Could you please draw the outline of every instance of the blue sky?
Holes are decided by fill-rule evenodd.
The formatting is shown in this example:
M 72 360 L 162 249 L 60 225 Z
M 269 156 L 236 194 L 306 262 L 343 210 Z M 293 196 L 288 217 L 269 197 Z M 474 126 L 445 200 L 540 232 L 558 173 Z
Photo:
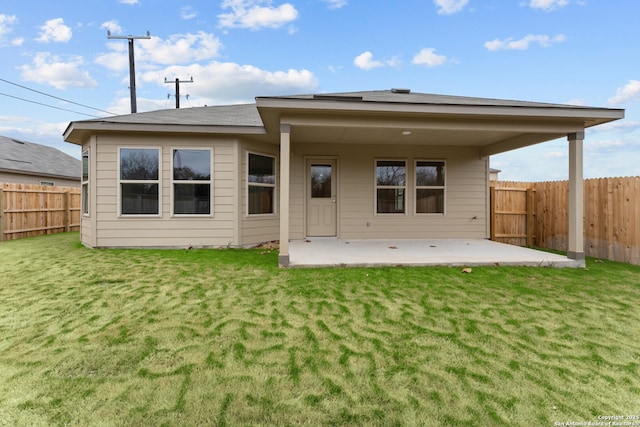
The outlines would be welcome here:
M 138 112 L 175 107 L 174 86 L 164 80 L 195 80 L 181 85 L 182 108 L 252 102 L 256 96 L 408 88 L 417 92 L 572 104 L 626 109 L 626 119 L 587 131 L 585 146 L 585 177 L 640 175 L 640 25 L 640 0 L 171 0 L 62 0 L 47 2 L 32 0 L 0 0 L 0 134 L 52 146 L 79 157 L 79 147 L 63 142 L 61 134 L 70 121 L 130 112 L 127 41 L 107 39 L 107 30 L 114 35 L 144 35 L 149 30 L 151 39 L 135 41 Z M 501 179 L 533 181 L 567 179 L 567 141 L 560 140 L 492 157 L 492 166 L 502 170 Z

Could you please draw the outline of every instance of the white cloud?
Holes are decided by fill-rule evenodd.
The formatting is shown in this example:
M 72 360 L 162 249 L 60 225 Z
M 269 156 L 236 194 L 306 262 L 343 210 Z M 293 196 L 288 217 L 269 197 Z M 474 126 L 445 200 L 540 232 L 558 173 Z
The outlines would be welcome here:
M 223 9 L 231 9 L 231 13 L 227 13 L 218 15 L 220 26 L 230 28 L 248 28 L 254 30 L 262 28 L 279 28 L 288 23 L 292 22 L 298 18 L 298 12 L 292 4 L 286 3 L 273 8 L 271 0 L 224 0 L 221 5 Z
M 15 15 L 10 15 L 0 14 L 0 46 L 5 45 L 5 37 L 13 31 L 13 25 L 18 22 L 18 20 Z M 15 46 L 20 46 L 24 43 L 24 38 L 19 37 L 13 39 L 9 41 L 10 45 Z
M 128 45 L 120 42 L 108 42 L 106 47 L 111 50 L 111 52 L 99 54 L 95 59 L 95 63 L 103 66 L 113 71 L 122 71 L 128 69 L 129 65 L 128 52 Z
M 185 86 L 185 91 L 191 95 L 191 103 L 199 105 L 226 104 L 254 102 L 255 96 L 280 95 L 290 93 L 306 93 L 314 91 L 318 84 L 317 78 L 309 71 L 304 69 L 300 70 L 272 71 L 265 70 L 249 65 L 214 61 L 206 65 L 195 64 L 187 66 L 173 66 L 160 70 L 146 72 L 141 75 L 141 82 L 154 83 L 167 88 L 163 78 L 179 78 L 193 77 L 194 83 Z
M 15 132 L 19 132 L 32 135 L 49 136 L 58 138 L 66 128 L 69 122 L 55 123 L 44 122 L 38 119 L 32 117 L 16 116 L 0 116 L 0 130 L 4 133 Z
M 585 100 L 583 99 L 578 98 L 574 99 L 571 99 L 563 103 L 568 105 L 583 106 L 587 106 L 587 104 Z
M 0 14 L 0 42 L 4 37 L 4 36 L 8 34 L 12 31 L 12 27 L 17 21 L 16 15 L 10 15 Z
M 121 34 L 122 32 L 122 28 L 119 24 L 117 20 L 111 20 L 105 22 L 101 24 L 100 28 L 109 31 L 115 35 Z
M 565 151 L 550 151 L 546 153 L 543 154 L 543 157 L 547 159 L 562 158 L 566 158 L 568 157 L 568 153 L 565 149 Z
M 78 57 L 72 57 L 68 62 L 64 62 L 58 57 L 46 52 L 39 52 L 34 56 L 32 65 L 24 65 L 20 67 L 22 79 L 52 86 L 62 90 L 71 87 L 93 87 L 97 86 L 96 81 L 91 78 L 88 72 L 80 70 L 80 67 L 83 63 L 82 58 Z
M 640 80 L 630 80 L 626 85 L 617 89 L 616 95 L 609 99 L 608 103 L 612 105 L 619 105 L 631 101 L 640 100 Z
M 72 37 L 72 33 L 71 28 L 65 25 L 63 18 L 57 18 L 46 21 L 40 28 L 41 31 L 39 37 L 35 40 L 46 43 L 52 42 L 68 42 Z
M 140 69 L 151 68 L 156 64 L 167 65 L 179 64 L 210 59 L 217 57 L 222 46 L 220 40 L 212 34 L 201 32 L 193 34 L 175 34 L 164 40 L 156 36 L 146 39 L 137 40 L 135 45 L 136 61 L 136 67 Z M 128 45 L 124 42 L 110 42 L 106 45 L 111 52 L 103 53 L 98 55 L 95 62 L 112 70 L 119 71 L 128 69 Z
M 347 5 L 348 4 L 348 0 L 324 0 L 327 4 L 328 2 L 328 7 L 331 9 L 338 9 L 343 7 Z
M 530 0 L 529 5 L 532 9 L 540 9 L 548 12 L 554 10 L 567 6 L 569 4 L 569 0 Z
M 373 55 L 370 51 L 366 51 L 354 58 L 354 65 L 364 70 L 370 70 L 374 68 L 383 67 L 385 63 L 373 60 Z
M 439 55 L 435 53 L 437 49 L 431 48 L 424 48 L 413 57 L 412 63 L 416 65 L 425 65 L 429 67 L 433 67 L 441 65 L 447 62 L 447 57 L 443 55 Z
M 564 35 L 560 34 L 551 37 L 547 35 L 535 35 L 529 34 L 522 38 L 517 40 L 510 38 L 503 40 L 495 39 L 484 43 L 485 48 L 490 51 L 507 50 L 527 50 L 531 44 L 536 43 L 542 47 L 548 47 L 555 43 L 563 42 L 567 39 Z
M 469 0 L 434 0 L 434 3 L 437 7 L 437 13 L 443 15 L 447 15 L 454 14 L 462 10 L 467 4 Z
M 586 145 L 585 151 L 610 151 L 615 150 L 628 145 L 627 143 L 620 139 L 604 139 L 606 140 L 594 141 L 589 141 Z
M 153 36 L 148 40 L 142 40 L 136 47 L 140 46 L 140 60 L 167 65 L 210 59 L 218 56 L 222 45 L 219 39 L 212 34 L 201 31 L 195 34 L 178 34 L 172 35 L 166 40 Z
M 588 132 L 593 133 L 607 132 L 614 131 L 619 131 L 625 133 L 633 132 L 640 129 L 640 121 L 628 120 L 624 119 L 616 121 L 607 123 L 588 129 Z
M 136 98 L 136 106 L 138 112 L 152 111 L 157 110 L 171 108 L 171 103 L 174 102 L 167 99 L 162 100 L 156 99 L 150 99 L 138 96 Z M 131 102 L 130 95 L 127 89 L 127 94 L 115 99 L 106 109 L 106 110 L 118 115 L 131 114 Z
M 194 18 L 197 17 L 197 12 L 190 6 L 185 6 L 180 9 L 180 14 L 182 19 L 185 20 L 189 20 Z
M 120 3 L 131 5 L 138 4 L 139 0 L 120 0 Z

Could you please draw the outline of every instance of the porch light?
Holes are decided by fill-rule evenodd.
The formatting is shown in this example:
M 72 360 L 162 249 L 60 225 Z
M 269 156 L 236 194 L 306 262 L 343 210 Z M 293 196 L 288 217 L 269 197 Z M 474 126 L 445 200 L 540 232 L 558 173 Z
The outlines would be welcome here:
M 402 135 L 410 135 L 412 132 L 408 130 L 406 130 L 402 132 Z

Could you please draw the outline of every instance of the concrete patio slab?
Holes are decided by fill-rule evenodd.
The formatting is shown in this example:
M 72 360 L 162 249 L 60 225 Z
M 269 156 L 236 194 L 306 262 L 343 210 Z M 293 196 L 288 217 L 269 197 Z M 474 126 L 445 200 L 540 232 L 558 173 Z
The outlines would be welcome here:
M 569 259 L 565 256 L 481 239 L 387 240 L 371 240 L 361 239 L 345 240 L 333 238 L 308 238 L 304 240 L 290 241 L 288 268 L 337 267 L 411 266 L 533 266 L 585 268 L 585 261 Z

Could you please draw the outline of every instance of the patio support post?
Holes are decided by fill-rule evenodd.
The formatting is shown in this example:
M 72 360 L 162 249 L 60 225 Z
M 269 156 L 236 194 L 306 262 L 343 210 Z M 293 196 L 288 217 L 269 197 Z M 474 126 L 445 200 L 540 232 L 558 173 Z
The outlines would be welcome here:
M 290 139 L 291 128 L 289 124 L 281 124 L 280 129 L 280 189 L 279 193 L 280 203 L 279 215 L 280 213 L 279 240 L 279 255 L 278 260 L 280 268 L 289 266 L 289 216 L 290 204 L 289 200 L 290 186 L 290 158 L 291 154 Z
M 568 246 L 567 257 L 577 261 L 585 260 L 584 245 L 584 238 L 583 217 L 584 213 L 583 172 L 583 149 L 584 131 L 568 134 L 569 152 L 569 205 L 568 214 L 569 218 L 568 239 Z

